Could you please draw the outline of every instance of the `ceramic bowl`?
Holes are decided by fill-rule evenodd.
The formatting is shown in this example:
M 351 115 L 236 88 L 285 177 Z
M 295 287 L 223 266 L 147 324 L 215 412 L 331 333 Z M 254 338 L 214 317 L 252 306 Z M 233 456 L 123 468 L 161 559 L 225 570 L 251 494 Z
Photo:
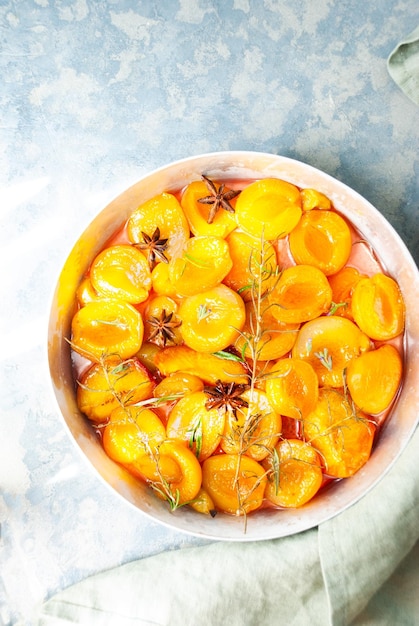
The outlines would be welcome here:
M 173 529 L 209 539 L 236 541 L 250 541 L 282 537 L 309 529 L 335 516 L 359 500 L 383 478 L 405 447 L 417 424 L 419 411 L 419 315 L 419 278 L 418 269 L 401 239 L 379 211 L 352 189 L 323 172 L 299 161 L 271 154 L 235 151 L 201 155 L 178 161 L 154 171 L 122 193 L 100 212 L 81 235 L 71 251 L 58 279 L 50 311 L 48 346 L 50 375 L 60 414 L 73 441 L 91 466 L 114 493 L 116 507 L 120 498 L 130 503 L 135 510 Z M 339 212 L 346 216 L 371 244 L 387 272 L 398 282 L 406 302 L 404 383 L 396 405 L 380 433 L 379 440 L 368 463 L 354 476 L 337 482 L 317 495 L 312 501 L 300 509 L 288 510 L 262 510 L 249 516 L 246 533 L 242 518 L 220 514 L 213 518 L 183 507 L 171 513 L 166 503 L 158 500 L 149 488 L 139 483 L 105 454 L 92 428 L 77 408 L 68 341 L 76 289 L 87 268 L 113 232 L 123 225 L 133 210 L 144 201 L 164 191 L 173 191 L 200 177 L 202 172 L 215 179 L 252 179 L 275 176 L 302 187 L 312 187 L 326 194 Z

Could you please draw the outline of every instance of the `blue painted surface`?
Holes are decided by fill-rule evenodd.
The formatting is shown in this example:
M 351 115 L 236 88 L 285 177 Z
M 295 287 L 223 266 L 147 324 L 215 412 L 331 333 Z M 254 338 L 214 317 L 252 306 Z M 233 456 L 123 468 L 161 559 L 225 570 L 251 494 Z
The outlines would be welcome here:
M 234 149 L 266 151 L 296 158 L 326 171 L 360 192 L 389 219 L 418 261 L 419 160 L 418 149 L 419 112 L 391 80 L 386 69 L 386 59 L 399 40 L 419 24 L 419 6 L 415 0 L 364 2 L 257 0 L 104 1 L 84 0 L 1 0 L 0 5 L 0 144 L 1 372 L 2 376 L 0 461 L 2 550 L 0 598 L 4 600 L 4 621 L 27 615 L 34 603 L 92 573 L 166 549 L 199 543 L 143 519 L 122 503 L 116 508 L 114 497 L 97 480 L 74 449 L 56 415 L 46 375 L 45 337 L 49 300 L 58 271 L 76 237 L 99 209 L 142 175 L 173 160 L 204 152 Z

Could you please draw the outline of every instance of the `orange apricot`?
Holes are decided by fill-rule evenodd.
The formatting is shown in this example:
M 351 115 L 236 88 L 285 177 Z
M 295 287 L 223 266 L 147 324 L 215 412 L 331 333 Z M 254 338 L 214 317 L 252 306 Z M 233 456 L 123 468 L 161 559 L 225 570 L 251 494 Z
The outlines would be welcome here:
M 200 462 L 209 457 L 215 451 L 219 444 L 224 430 L 225 420 L 224 412 L 217 409 L 207 409 L 206 404 L 208 400 L 208 396 L 202 391 L 198 391 L 185 396 L 178 401 L 170 413 L 166 428 L 168 437 L 175 440 L 179 440 L 185 443 L 194 453 Z
M 167 344 L 177 344 L 182 343 L 182 337 L 180 330 L 181 321 L 178 315 L 178 304 L 170 296 L 154 296 L 149 299 L 145 308 L 143 317 L 144 321 L 144 338 L 146 341 L 153 342 L 161 347 Z
M 259 508 L 262 504 L 267 480 L 264 468 L 256 461 L 248 456 L 231 454 L 219 454 L 207 458 L 202 465 L 202 485 L 213 501 L 217 509 L 235 515 L 243 515 Z
M 317 375 L 320 386 L 342 387 L 344 383 L 344 370 L 352 359 L 367 351 L 371 348 L 371 343 L 368 337 L 352 322 L 348 319 L 336 316 L 322 316 L 303 325 L 300 329 L 292 351 L 292 357 L 305 360 L 310 363 Z
M 247 358 L 257 361 L 267 361 L 277 359 L 283 356 L 291 350 L 295 342 L 300 324 L 294 323 L 287 324 L 277 319 L 273 314 L 273 307 L 269 306 L 262 306 L 262 310 L 258 312 L 254 302 L 247 302 L 245 306 L 246 312 L 246 319 L 242 331 L 234 344 L 237 350 Z
M 201 487 L 197 495 L 194 499 L 190 504 L 191 508 L 199 513 L 204 514 L 209 514 L 213 516 L 216 514 L 214 502 L 206 490 Z
M 345 478 L 353 475 L 366 463 L 370 456 L 375 433 L 375 425 L 361 412 L 355 413 L 352 405 L 346 396 L 336 389 L 324 388 L 319 391 L 319 399 L 315 408 L 304 421 L 304 435 L 307 441 L 321 454 L 325 467 L 325 473 L 331 477 L 340 478 Z
M 165 247 L 164 254 L 168 260 L 174 257 L 179 256 L 190 234 L 189 226 L 183 211 L 176 197 L 169 193 L 163 193 L 152 198 L 139 206 L 131 215 L 127 223 L 127 231 L 129 239 L 133 244 L 139 244 L 144 243 L 144 232 L 148 237 L 152 237 L 159 228 L 159 239 L 167 239 L 167 246 Z
M 112 411 L 109 421 L 104 429 L 102 441 L 104 449 L 110 458 L 122 464 L 132 463 L 141 456 L 156 448 L 166 437 L 165 428 L 157 415 L 150 409 L 133 406 L 120 406 Z
M 221 282 L 231 269 L 232 263 L 228 245 L 224 239 L 217 237 L 207 236 L 205 237 L 192 237 L 186 243 L 182 256 L 172 260 L 169 265 L 169 278 L 177 294 L 181 296 L 188 296 L 197 294 L 206 289 L 210 289 Z
M 105 297 L 116 298 L 135 304 L 143 302 L 147 299 L 151 286 L 151 276 L 148 262 L 146 258 L 141 252 L 131 245 L 116 245 L 106 248 L 95 257 L 90 269 L 90 277 L 93 287 L 97 293 Z
M 248 407 L 237 408 L 235 412 L 230 411 L 226 412 L 226 423 L 221 445 L 223 451 L 230 454 L 244 454 L 258 461 L 264 459 L 275 446 L 281 433 L 282 423 L 280 414 L 275 411 L 266 393 L 258 389 L 246 390 L 241 396 L 248 403 Z
M 181 397 L 188 394 L 203 390 L 204 384 L 202 380 L 197 376 L 193 374 L 184 372 L 175 372 L 165 377 L 156 387 L 154 391 L 154 396 L 158 398 L 173 397 Z
M 349 227 L 343 217 L 333 211 L 314 209 L 304 213 L 300 221 L 290 234 L 289 243 L 292 256 L 297 264 L 304 264 L 316 266 L 327 276 L 335 273 L 341 269 L 347 262 L 351 252 L 352 241 Z
M 395 397 L 401 381 L 402 373 L 402 359 L 397 349 L 390 344 L 385 344 L 377 349 L 367 352 L 352 360 L 347 366 L 347 383 L 349 391 L 354 402 L 362 411 L 373 414 L 377 414 L 387 409 Z
M 180 332 L 186 345 L 199 352 L 215 352 L 223 350 L 235 341 L 245 322 L 245 307 L 242 299 L 237 293 L 225 285 L 221 284 L 210 289 L 188 297 L 183 300 L 179 308 L 179 317 L 182 322 Z
M 100 297 L 93 287 L 89 276 L 84 277 L 76 291 L 76 300 L 80 307 L 84 306 L 88 303 L 99 299 Z
M 359 280 L 353 291 L 352 300 L 352 309 L 354 320 L 363 331 L 371 338 L 375 340 L 388 340 L 396 337 L 404 331 L 405 307 L 403 297 L 396 281 L 383 273 L 378 273 L 373 276 Z
M 299 323 L 314 319 L 325 313 L 329 310 L 332 299 L 332 290 L 324 273 L 318 268 L 308 265 L 298 265 L 287 268 L 283 271 L 275 286 L 268 296 L 268 300 L 274 317 L 285 323 Z
M 257 292 L 260 284 L 262 291 L 265 291 L 273 286 L 277 278 L 277 262 L 275 250 L 270 242 L 265 241 L 262 248 L 262 244 L 260 240 L 242 231 L 233 231 L 226 239 L 229 246 L 230 255 L 233 262 L 233 266 L 223 281 L 229 287 L 238 292 L 245 301 L 251 299 Z
M 265 178 L 254 182 L 248 185 L 237 198 L 236 207 L 236 219 L 239 226 L 250 235 L 272 241 L 286 236 L 298 223 L 302 213 L 300 191 L 295 185 L 279 179 Z
M 353 320 L 352 309 L 351 303 L 353 290 L 355 286 L 362 278 L 366 278 L 355 267 L 345 266 L 335 274 L 328 277 L 329 283 L 332 289 L 332 296 L 333 302 L 331 306 L 334 315 L 341 316 Z
M 192 233 L 196 236 L 214 236 L 224 238 L 237 226 L 234 214 L 221 209 L 217 211 L 212 222 L 208 223 L 211 204 L 202 203 L 198 201 L 209 196 L 209 191 L 204 181 L 195 181 L 186 186 L 182 194 L 181 201 L 181 205 L 187 218 Z M 234 209 L 236 201 L 234 198 L 229 202 Z M 220 183 L 214 183 L 218 189 Z M 228 187 L 222 191 L 228 192 Z
M 301 195 L 302 205 L 303 211 L 308 211 L 314 209 L 325 209 L 327 210 L 332 208 L 332 204 L 330 200 L 326 195 L 322 193 L 317 190 L 310 188 L 305 188 L 300 191 Z
M 147 370 L 135 357 L 124 361 L 112 360 L 102 364 L 96 364 L 91 367 L 82 378 L 77 389 L 77 403 L 81 412 L 94 422 L 99 423 L 106 422 L 114 409 L 121 405 L 131 405 L 146 399 L 152 395 L 154 385 Z
M 151 273 L 152 285 L 153 291 L 158 295 L 163 295 L 171 297 L 176 296 L 176 291 L 173 285 L 170 280 L 169 269 L 169 265 L 165 263 L 157 263 L 153 269 Z
M 98 361 L 102 358 L 111 355 L 118 355 L 122 360 L 131 357 L 138 351 L 142 343 L 144 330 L 141 314 L 131 304 L 117 299 L 105 298 L 90 302 L 75 313 L 71 323 L 72 332 L 71 341 L 73 349 L 93 361 Z
M 202 472 L 200 464 L 193 452 L 181 442 L 167 438 L 158 448 L 157 462 L 158 468 L 158 477 L 152 481 L 151 485 L 159 495 L 168 500 L 174 507 L 193 501 L 199 493 L 202 483 Z M 178 475 L 174 477 L 166 472 L 163 464 L 165 459 L 173 462 L 178 468 Z
M 214 384 L 219 380 L 226 383 L 235 382 L 241 384 L 245 384 L 248 380 L 244 364 L 236 359 L 224 358 L 212 354 L 206 353 L 198 352 L 184 345 L 179 346 L 170 346 L 163 349 L 158 352 L 155 357 L 155 364 L 162 375 L 167 376 L 172 373 L 177 372 L 185 372 L 189 374 L 194 374 L 208 384 Z
M 271 455 L 265 460 L 264 465 L 269 471 L 268 480 L 264 497 L 276 506 L 288 508 L 297 508 L 302 506 L 312 499 L 321 487 L 323 480 L 323 474 L 319 454 L 309 443 L 296 439 L 286 439 L 277 444 L 275 458 Z
M 296 358 L 286 358 L 278 361 L 271 366 L 267 372 L 266 387 L 266 393 L 271 404 L 277 412 L 290 418 L 299 419 L 306 417 L 314 408 L 318 399 L 318 378 L 315 371 L 309 362 Z

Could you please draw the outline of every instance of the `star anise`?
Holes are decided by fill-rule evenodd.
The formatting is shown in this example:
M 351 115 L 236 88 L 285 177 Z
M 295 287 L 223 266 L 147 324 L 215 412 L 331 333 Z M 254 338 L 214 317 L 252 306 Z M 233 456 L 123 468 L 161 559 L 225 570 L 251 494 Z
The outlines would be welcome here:
M 141 250 L 147 251 L 147 258 L 151 269 L 153 269 L 158 260 L 168 264 L 169 261 L 165 254 L 168 244 L 168 238 L 160 238 L 160 230 L 157 226 L 155 230 L 151 236 L 141 230 L 143 241 L 136 244 L 137 247 Z
M 229 212 L 233 213 L 236 211 L 230 203 L 232 199 L 238 196 L 242 192 L 239 190 L 225 190 L 225 185 L 222 184 L 217 188 L 216 184 L 206 176 L 202 174 L 202 177 L 211 195 L 198 199 L 198 202 L 211 205 L 207 221 L 209 224 L 212 223 L 217 212 L 221 208 Z
M 148 338 L 150 340 L 155 340 L 158 345 L 165 347 L 167 342 L 175 342 L 175 336 L 174 329 L 180 326 L 183 322 L 173 320 L 174 312 L 167 313 L 164 308 L 161 313 L 160 317 L 151 316 L 147 321 L 153 329 Z
M 229 383 L 224 383 L 218 379 L 214 387 L 208 386 L 204 386 L 204 392 L 210 396 L 205 404 L 206 410 L 217 409 L 222 409 L 231 411 L 235 416 L 237 408 L 246 408 L 249 406 L 247 401 L 240 396 L 248 389 L 248 385 L 242 384 L 238 384 L 233 382 Z

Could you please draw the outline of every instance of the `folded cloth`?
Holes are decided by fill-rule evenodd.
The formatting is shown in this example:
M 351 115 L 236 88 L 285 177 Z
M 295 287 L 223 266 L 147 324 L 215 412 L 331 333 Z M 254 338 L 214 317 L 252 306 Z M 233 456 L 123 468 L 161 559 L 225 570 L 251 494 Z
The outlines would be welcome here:
M 388 71 L 395 82 L 410 99 L 417 104 L 419 104 L 419 27 L 418 27 L 397 45 L 390 55 L 387 61 Z
M 418 623 L 419 603 L 417 598 L 418 570 L 410 561 L 409 578 L 398 576 L 396 588 L 390 589 L 391 576 L 419 538 L 419 466 L 417 459 L 419 436 L 418 430 L 403 454 L 383 480 L 360 501 L 333 519 L 305 532 L 282 539 L 248 543 L 216 542 L 203 546 L 176 550 L 129 563 L 91 577 L 57 594 L 40 607 L 33 622 L 37 626 L 58 626 L 73 623 L 82 626 L 130 626 L 134 625 L 213 626 L 226 623 L 232 626 L 261 626 L 274 624 L 288 626 L 347 626 L 353 621 L 360 626 L 411 625 Z M 379 595 L 382 585 L 387 597 L 394 597 L 389 622 L 379 614 L 380 606 Z M 404 592 L 404 602 L 397 603 L 397 595 Z M 357 617 L 362 611 L 366 621 L 357 622 Z M 407 584 L 403 589 L 397 587 L 403 578 Z M 414 612 L 406 615 L 406 605 Z M 394 614 L 399 605 L 400 614 Z M 412 575 L 417 577 L 412 585 Z

